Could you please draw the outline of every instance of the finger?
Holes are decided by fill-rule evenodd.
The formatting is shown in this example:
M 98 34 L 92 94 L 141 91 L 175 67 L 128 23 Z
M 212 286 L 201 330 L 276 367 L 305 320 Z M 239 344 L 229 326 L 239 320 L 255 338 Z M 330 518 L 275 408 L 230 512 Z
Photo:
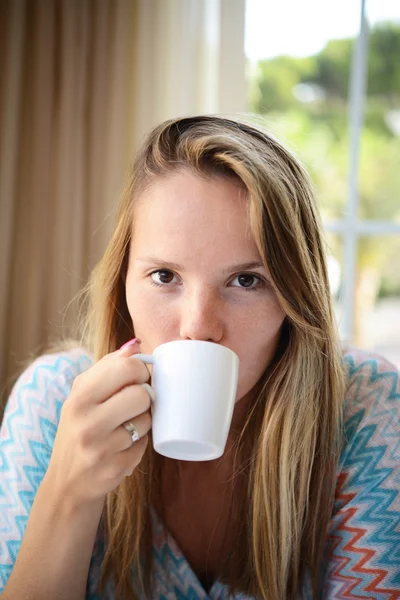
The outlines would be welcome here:
M 127 468 L 126 473 L 129 477 L 140 463 L 142 459 L 146 449 L 150 436 L 146 435 L 130 447 L 121 454 L 126 454 Z
M 141 346 L 140 348 L 141 341 L 140 339 L 134 338 L 122 346 L 118 352 L 120 356 L 135 358 L 135 354 L 139 354 L 141 351 Z M 150 378 L 151 376 L 151 367 L 145 363 L 144 364 L 147 370 Z M 151 390 L 150 393 L 151 396 Z M 142 362 L 144 361 L 139 361 Z
M 131 475 L 134 470 L 140 462 L 146 449 L 148 442 L 148 435 L 146 435 L 123 451 L 108 457 L 104 460 L 102 462 L 100 466 L 103 478 L 107 480 L 111 483 L 114 482 L 113 487 L 121 482 L 121 476 Z
M 146 412 L 126 422 L 133 424 L 139 436 L 139 440 L 133 442 L 130 432 L 122 425 L 117 428 L 108 439 L 106 448 L 105 449 L 105 453 L 110 453 L 112 454 L 124 451 L 132 446 L 132 444 L 137 444 L 141 439 L 147 435 L 151 428 L 152 421 L 150 412 Z
M 140 348 L 141 340 L 137 338 L 132 338 L 134 339 L 130 340 L 123 345 L 118 351 L 119 355 L 124 356 L 131 356 L 132 354 L 140 352 Z
M 126 421 L 134 418 L 150 409 L 150 398 L 148 392 L 140 385 L 132 385 L 124 388 L 118 392 L 106 401 L 100 404 L 96 409 L 96 413 L 93 417 L 96 422 L 96 426 L 105 434 L 114 430 Z
M 84 403 L 100 403 L 106 400 L 124 387 L 134 384 L 140 384 L 148 382 L 149 378 L 149 373 L 145 365 L 140 361 L 117 353 L 113 353 L 104 357 L 84 373 L 76 378 L 72 390 L 73 394 L 78 397 Z

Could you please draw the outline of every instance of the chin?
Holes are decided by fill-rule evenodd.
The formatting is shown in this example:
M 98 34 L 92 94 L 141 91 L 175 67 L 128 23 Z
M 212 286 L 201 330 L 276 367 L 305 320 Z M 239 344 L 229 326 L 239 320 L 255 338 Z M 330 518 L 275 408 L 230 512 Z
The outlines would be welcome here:
M 251 391 L 251 387 L 250 389 L 243 391 L 239 389 L 236 396 L 235 403 L 236 404 L 245 399 L 248 397 Z
M 239 383 L 235 404 L 245 399 L 249 400 L 252 396 L 253 398 L 257 392 L 257 388 L 259 383 L 262 378 L 262 374 L 253 384 L 244 385 L 240 385 L 240 383 Z

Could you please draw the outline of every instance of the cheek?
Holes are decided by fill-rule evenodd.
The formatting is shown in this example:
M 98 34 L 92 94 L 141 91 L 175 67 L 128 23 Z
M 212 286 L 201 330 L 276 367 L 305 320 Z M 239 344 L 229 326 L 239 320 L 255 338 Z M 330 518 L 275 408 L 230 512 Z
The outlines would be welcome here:
M 285 315 L 279 307 L 274 307 L 264 318 L 254 319 L 248 323 L 247 330 L 247 335 L 243 335 L 239 342 L 237 354 L 239 355 L 240 362 L 239 381 L 237 397 L 237 401 L 247 394 L 256 384 L 262 376 L 273 358 L 279 339 L 282 325 Z
M 152 352 L 159 344 L 170 340 L 171 332 L 174 328 L 173 319 L 171 311 L 165 310 L 164 305 L 156 295 L 139 289 L 139 286 L 135 286 L 135 292 L 131 291 L 127 285 L 126 297 L 129 313 L 131 317 L 136 337 L 140 338 L 142 341 L 141 347 L 143 352 L 148 353 Z

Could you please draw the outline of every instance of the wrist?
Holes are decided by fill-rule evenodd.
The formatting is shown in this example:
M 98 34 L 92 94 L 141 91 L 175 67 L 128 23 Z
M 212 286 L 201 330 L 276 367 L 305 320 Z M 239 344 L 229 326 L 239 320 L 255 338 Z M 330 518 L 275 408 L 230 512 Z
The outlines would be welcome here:
M 47 472 L 38 490 L 37 495 L 46 499 L 46 505 L 53 508 L 58 517 L 63 517 L 67 519 L 75 518 L 80 516 L 98 521 L 99 521 L 104 505 L 105 497 L 97 499 L 85 500 L 78 498 L 67 489 L 61 486 L 58 481 L 55 481 L 51 474 Z

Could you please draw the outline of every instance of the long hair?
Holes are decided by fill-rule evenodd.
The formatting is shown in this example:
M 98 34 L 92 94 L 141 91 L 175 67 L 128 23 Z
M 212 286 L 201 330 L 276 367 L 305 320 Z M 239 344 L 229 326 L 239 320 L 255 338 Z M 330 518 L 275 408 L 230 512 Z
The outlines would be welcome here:
M 146 139 L 134 162 L 126 189 L 122 195 L 115 230 L 104 256 L 94 271 L 90 284 L 91 302 L 87 332 L 89 344 L 97 360 L 135 336 L 125 297 L 125 280 L 136 198 L 154 181 L 179 170 L 189 170 L 203 177 L 233 177 L 246 189 L 252 233 L 263 261 L 269 270 L 278 300 L 286 315 L 276 355 L 256 387 L 254 398 L 240 437 L 244 445 L 251 443 L 241 468 L 247 475 L 246 495 L 240 518 L 240 543 L 234 544 L 222 577 L 232 592 L 239 591 L 267 600 L 293 599 L 308 579 L 316 597 L 333 503 L 342 431 L 341 415 L 344 392 L 344 375 L 341 352 L 331 302 L 321 229 L 313 188 L 302 166 L 273 136 L 246 122 L 214 116 L 198 116 L 167 121 L 153 130 Z M 108 494 L 104 514 L 104 532 L 108 548 L 103 562 L 102 585 L 113 577 L 117 597 L 124 598 L 151 596 L 152 544 L 151 497 L 159 477 L 158 459 L 149 443 L 141 464 L 116 490 Z

